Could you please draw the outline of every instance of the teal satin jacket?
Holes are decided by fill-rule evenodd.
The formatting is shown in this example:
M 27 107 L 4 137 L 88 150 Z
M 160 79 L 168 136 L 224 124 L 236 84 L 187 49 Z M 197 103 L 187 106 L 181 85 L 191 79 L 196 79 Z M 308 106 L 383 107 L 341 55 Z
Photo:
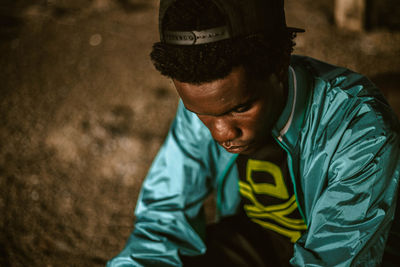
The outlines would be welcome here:
M 300 211 L 307 225 L 307 231 L 294 245 L 294 254 L 290 262 L 294 266 L 376 266 L 380 263 L 394 215 L 400 170 L 400 145 L 398 120 L 375 86 L 362 75 L 306 57 L 292 56 L 289 72 L 289 92 L 288 101 L 272 132 L 276 140 L 287 153 L 290 173 Z M 135 212 L 136 218 L 134 230 L 122 252 L 107 263 L 108 267 L 137 266 L 182 266 L 178 255 L 198 255 L 206 252 L 204 243 L 205 223 L 203 209 L 203 201 L 213 190 L 217 190 L 217 203 L 220 217 L 235 214 L 240 199 L 238 191 L 238 173 L 235 163 L 237 155 L 228 153 L 213 140 L 209 131 L 194 114 L 189 111 L 180 103 L 174 120 L 166 140 L 155 159 L 143 184 Z

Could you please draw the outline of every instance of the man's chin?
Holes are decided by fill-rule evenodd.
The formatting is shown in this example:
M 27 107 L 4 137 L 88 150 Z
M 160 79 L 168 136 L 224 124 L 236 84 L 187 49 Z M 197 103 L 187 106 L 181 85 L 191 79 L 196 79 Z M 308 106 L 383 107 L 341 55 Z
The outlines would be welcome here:
M 249 156 L 256 154 L 258 150 L 256 146 L 249 146 L 248 148 L 240 153 L 238 154 Z

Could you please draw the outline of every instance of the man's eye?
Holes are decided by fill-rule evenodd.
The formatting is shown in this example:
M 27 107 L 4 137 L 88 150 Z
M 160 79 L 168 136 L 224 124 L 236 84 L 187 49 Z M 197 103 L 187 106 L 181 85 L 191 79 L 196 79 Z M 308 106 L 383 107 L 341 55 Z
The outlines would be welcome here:
M 247 111 L 251 108 L 251 104 L 246 104 L 248 105 L 241 106 L 236 109 L 235 110 L 234 112 L 238 113 L 242 113 Z

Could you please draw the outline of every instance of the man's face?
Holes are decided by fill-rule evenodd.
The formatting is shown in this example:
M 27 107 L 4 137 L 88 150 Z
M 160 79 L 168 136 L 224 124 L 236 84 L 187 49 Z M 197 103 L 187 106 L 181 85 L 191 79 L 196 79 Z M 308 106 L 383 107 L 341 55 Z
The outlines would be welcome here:
M 271 139 L 271 130 L 282 110 L 284 102 L 283 85 L 278 80 L 275 74 L 262 81 L 250 79 L 246 79 L 246 73 L 243 67 L 237 67 L 225 78 L 201 84 L 195 84 L 185 83 L 173 80 L 176 88 L 186 108 L 195 113 L 210 131 L 214 139 L 229 152 L 234 153 L 251 154 L 264 146 L 266 142 Z

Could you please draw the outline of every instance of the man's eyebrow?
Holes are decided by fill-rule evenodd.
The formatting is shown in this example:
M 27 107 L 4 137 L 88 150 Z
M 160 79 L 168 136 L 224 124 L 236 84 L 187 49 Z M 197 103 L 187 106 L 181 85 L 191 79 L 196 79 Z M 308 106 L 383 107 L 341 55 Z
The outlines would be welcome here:
M 191 112 L 197 115 L 213 116 L 221 116 L 225 114 L 230 112 L 230 111 L 222 113 L 223 114 L 214 114 L 202 113 L 196 112 L 190 109 L 185 106 L 186 109 Z
M 197 115 L 214 116 L 216 117 L 225 115 L 235 110 L 245 106 L 248 105 L 256 99 L 253 97 L 248 99 L 243 103 L 241 103 L 235 106 L 227 111 L 220 114 L 214 114 L 202 113 L 196 112 L 190 109 L 185 106 L 186 109 L 191 112 Z

